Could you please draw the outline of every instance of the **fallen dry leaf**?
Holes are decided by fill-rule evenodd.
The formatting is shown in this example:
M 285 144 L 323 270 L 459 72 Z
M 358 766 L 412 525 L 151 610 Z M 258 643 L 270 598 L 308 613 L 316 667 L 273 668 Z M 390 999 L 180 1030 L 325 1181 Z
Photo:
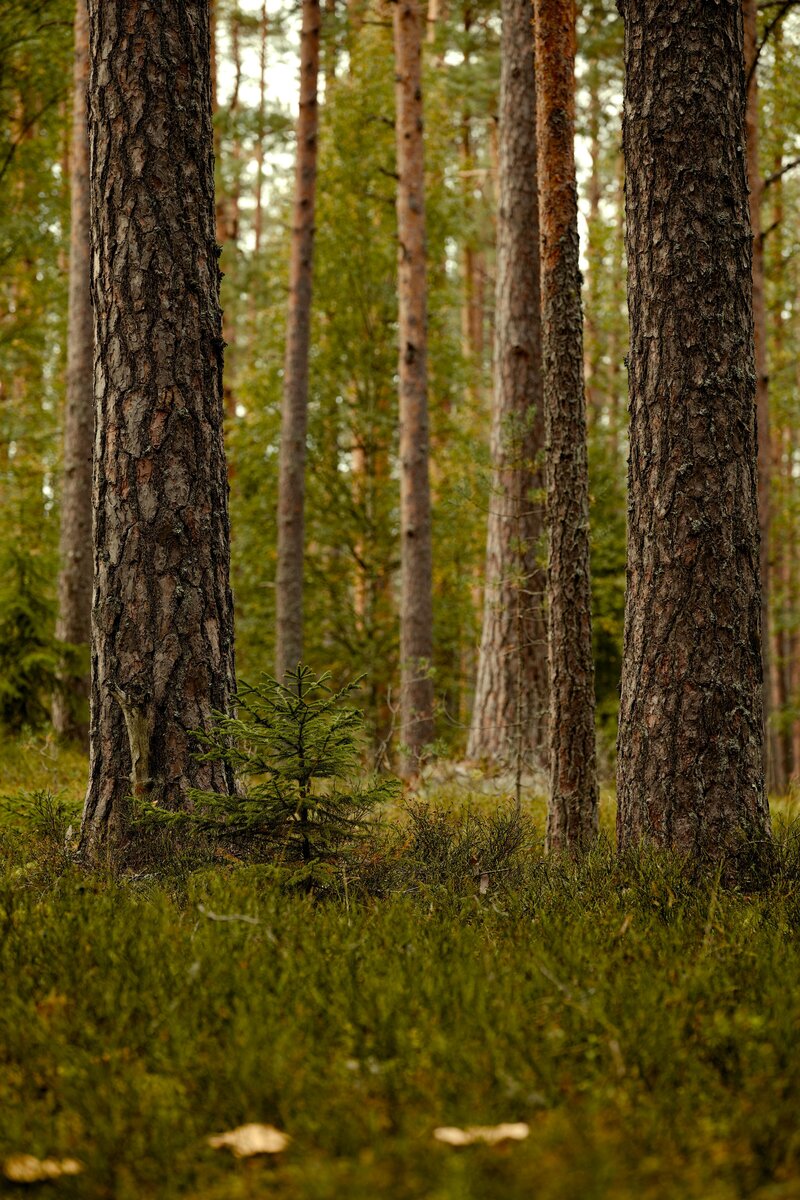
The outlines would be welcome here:
M 79 1174 L 83 1168 L 81 1162 L 70 1158 L 60 1159 L 48 1158 L 41 1160 L 30 1154 L 17 1153 L 8 1157 L 3 1162 L 3 1174 L 8 1181 L 19 1184 L 32 1184 L 54 1179 L 64 1176 L 73 1176 Z
M 221 1134 L 209 1136 L 208 1144 L 214 1148 L 230 1148 L 236 1157 L 243 1158 L 263 1154 L 276 1154 L 286 1149 L 290 1140 L 289 1136 L 270 1125 L 251 1123 Z
M 491 1145 L 507 1140 L 523 1140 L 529 1135 L 529 1127 L 527 1123 L 502 1123 L 495 1126 L 477 1126 L 464 1129 L 456 1127 L 439 1127 L 434 1130 L 434 1137 L 445 1144 L 453 1146 L 465 1146 L 480 1142 Z

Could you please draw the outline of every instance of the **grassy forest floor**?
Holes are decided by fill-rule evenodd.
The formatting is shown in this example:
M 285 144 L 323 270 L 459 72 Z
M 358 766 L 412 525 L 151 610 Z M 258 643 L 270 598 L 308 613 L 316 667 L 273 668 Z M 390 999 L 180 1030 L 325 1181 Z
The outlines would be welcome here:
M 464 791 L 432 798 L 432 812 L 406 820 L 405 832 L 363 862 L 363 873 L 321 899 L 285 890 L 268 867 L 225 864 L 118 878 L 86 874 L 69 862 L 63 850 L 63 832 L 77 810 L 86 764 L 44 742 L 7 746 L 0 764 L 0 956 L 0 1161 L 17 1152 L 79 1159 L 84 1171 L 41 1186 L 49 1195 L 86 1198 L 189 1197 L 222 1200 L 270 1195 L 290 1200 L 523 1200 L 686 1198 L 784 1200 L 800 1196 L 800 836 L 792 826 L 793 805 L 777 805 L 777 862 L 745 892 L 727 892 L 712 879 L 695 885 L 663 856 L 616 859 L 606 838 L 581 868 L 540 858 L 536 833 L 542 807 L 532 804 L 533 825 L 515 829 L 508 815 L 465 815 L 470 799 Z M 240 1161 L 207 1145 L 207 1137 L 251 1121 L 272 1123 L 293 1139 L 281 1155 Z M 523 1141 L 455 1148 L 434 1140 L 435 1127 L 487 1125 L 527 1121 L 530 1135 Z M 37 788 L 55 792 L 57 801 L 33 798 Z

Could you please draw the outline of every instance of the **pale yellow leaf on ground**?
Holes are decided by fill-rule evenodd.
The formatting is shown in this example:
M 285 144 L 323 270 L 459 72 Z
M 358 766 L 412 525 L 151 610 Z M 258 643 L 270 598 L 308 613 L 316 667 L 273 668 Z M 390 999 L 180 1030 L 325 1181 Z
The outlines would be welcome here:
M 491 1145 L 507 1140 L 523 1140 L 529 1135 L 529 1127 L 527 1123 L 519 1122 L 517 1123 L 504 1123 L 494 1126 L 479 1126 L 463 1129 L 456 1127 L 439 1127 L 434 1130 L 434 1137 L 445 1144 L 453 1146 L 464 1146 L 474 1144 L 479 1142 Z
M 3 1175 L 8 1181 L 19 1184 L 32 1184 L 67 1176 L 79 1175 L 83 1168 L 81 1163 L 71 1158 L 60 1159 L 48 1158 L 41 1160 L 32 1155 L 20 1153 L 5 1158 L 3 1165 Z
M 276 1154 L 286 1149 L 290 1140 L 289 1136 L 270 1125 L 251 1123 L 221 1134 L 209 1136 L 208 1144 L 214 1148 L 230 1148 L 235 1156 L 241 1158 L 264 1154 Z

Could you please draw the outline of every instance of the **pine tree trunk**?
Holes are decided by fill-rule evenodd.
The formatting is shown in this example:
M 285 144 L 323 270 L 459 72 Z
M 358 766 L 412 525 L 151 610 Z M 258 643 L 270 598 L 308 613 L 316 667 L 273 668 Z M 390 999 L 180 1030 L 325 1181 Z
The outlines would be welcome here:
M 778 756 L 774 753 L 769 721 L 771 694 L 770 667 L 770 605 L 769 596 L 770 574 L 770 479 L 771 457 L 770 444 L 764 260 L 761 224 L 761 204 L 763 185 L 759 162 L 759 127 L 758 74 L 756 66 L 757 34 L 757 0 L 743 0 L 744 52 L 748 83 L 746 112 L 747 170 L 750 194 L 749 203 L 753 243 L 752 260 L 754 340 L 758 450 L 758 502 L 760 537 L 760 567 L 762 594 L 762 657 L 765 736 L 765 758 L 768 765 L 767 776 L 770 789 L 783 793 L 786 789 L 786 780 L 782 779 Z
M 230 37 L 234 71 L 234 82 L 227 113 L 230 122 L 229 141 L 232 176 L 229 192 L 224 187 L 216 198 L 217 243 L 222 247 L 221 263 L 224 277 L 236 268 L 239 251 L 242 161 L 243 156 L 238 124 L 242 75 L 242 60 L 240 38 L 240 13 L 235 9 L 230 16 Z M 239 358 L 238 341 L 239 314 L 238 287 L 226 288 L 226 300 L 222 315 L 226 368 L 223 384 L 223 400 L 226 417 L 230 421 L 236 417 L 236 402 L 234 386 Z M 222 155 L 222 141 L 218 139 L 218 151 Z M 216 105 L 216 73 L 215 69 L 215 100 Z M 229 478 L 233 474 L 229 463 Z
M 777 106 L 770 123 L 769 134 L 773 156 L 772 167 L 775 178 L 771 188 L 771 199 L 769 261 L 764 267 L 764 273 L 771 283 L 772 300 L 770 308 L 772 338 L 768 364 L 779 380 L 788 365 L 786 350 L 786 323 L 784 317 L 784 306 L 790 304 L 792 298 L 786 287 L 786 259 L 784 251 L 785 216 L 782 171 L 785 142 L 782 109 Z M 778 554 L 779 588 L 782 610 L 779 618 L 781 626 L 779 660 L 775 668 L 781 676 L 779 690 L 781 697 L 780 729 L 773 743 L 778 742 L 776 785 L 785 795 L 796 770 L 793 753 L 792 720 L 792 632 L 794 619 L 791 583 L 791 548 L 788 536 L 783 536 Z M 782 462 L 785 473 L 783 492 L 785 513 L 790 513 L 795 491 L 795 463 L 793 449 L 792 421 L 788 419 L 783 432 Z M 777 95 L 781 94 L 784 57 L 782 26 L 779 22 L 772 34 L 773 56 L 772 85 Z M 786 525 L 793 523 L 791 516 Z
M 339 61 L 339 44 L 338 17 L 336 5 L 336 0 L 325 0 L 324 17 L 325 35 L 322 41 L 322 68 L 325 102 L 330 101 L 336 84 Z
M 583 339 L 574 148 L 575 102 L 575 0 L 536 0 L 537 104 L 541 250 L 542 325 L 549 545 L 548 565 L 551 781 L 546 834 L 548 848 L 578 852 L 586 848 L 599 827 L 594 718 L 595 710 L 590 591 L 588 478 L 583 363 Z
M 584 329 L 584 370 L 587 419 L 591 428 L 600 426 L 604 397 L 598 378 L 603 354 L 598 324 L 602 311 L 602 283 L 604 272 L 602 237 L 603 220 L 600 213 L 600 203 L 602 194 L 600 132 L 601 110 L 598 64 L 594 62 L 587 73 L 586 83 L 589 93 L 588 116 L 588 135 L 591 166 L 587 190 L 589 207 L 586 252 L 588 275 Z
M 320 0 L 303 0 L 300 69 L 300 110 L 298 120 L 294 207 L 290 270 L 290 294 L 287 329 L 279 471 L 277 572 L 276 579 L 276 673 L 280 680 L 287 670 L 296 668 L 303 655 L 303 578 L 305 477 L 310 333 L 318 123 L 317 87 L 320 49 Z
M 626 235 L 631 345 L 629 360 L 630 412 L 628 575 L 618 751 L 618 836 L 621 847 L 646 839 L 706 861 L 717 861 L 744 836 L 769 836 L 769 813 L 764 784 L 758 493 L 750 222 L 746 176 L 745 89 L 741 0 L 660 0 L 624 0 L 626 73 L 623 142 L 626 164 Z
M 87 743 L 89 694 L 88 651 L 91 634 L 92 574 L 92 449 L 94 425 L 93 366 L 93 324 L 90 289 L 89 155 L 87 123 L 87 105 L 89 70 L 89 20 L 86 0 L 77 0 L 75 24 L 72 131 L 69 168 L 71 204 L 66 400 L 64 424 L 64 458 L 61 509 L 59 590 L 56 635 L 60 641 L 86 649 L 87 669 L 65 670 L 53 698 L 52 719 L 57 734 Z
M 233 617 L 229 578 L 228 492 L 222 430 L 222 344 L 214 201 L 208 0 L 91 0 L 90 123 L 92 214 L 92 295 L 95 319 L 96 444 L 93 488 L 95 533 L 90 780 L 83 815 L 82 844 L 90 855 L 125 838 L 130 794 L 173 807 L 185 806 L 191 786 L 229 792 L 234 782 L 224 764 L 196 762 L 194 730 L 210 728 L 212 710 L 227 711 L 234 684 Z
M 540 309 L 536 117 L 532 0 L 504 0 L 502 7 L 501 75 L 499 121 L 499 203 L 497 225 L 494 375 L 491 447 L 493 474 L 488 525 L 483 624 L 468 756 L 488 759 L 516 769 L 542 767 L 546 761 L 548 688 L 545 572 L 540 562 L 544 529 L 543 496 L 544 427 Z
M 427 307 L 421 54 L 423 17 L 417 0 L 396 0 L 394 7 L 394 34 L 396 85 L 397 192 L 399 301 L 399 396 L 401 488 L 401 742 L 406 749 L 404 769 L 411 774 L 418 768 L 424 747 L 433 740 L 433 684 L 430 670 L 433 647 L 432 626 L 432 564 L 427 387 Z
M 788 548 L 791 564 L 791 588 L 790 601 L 794 627 L 791 658 L 791 694 L 795 717 L 792 730 L 792 756 L 796 782 L 800 768 L 800 722 L 797 718 L 797 713 L 800 706 L 800 542 L 796 521 L 792 521 Z M 800 344 L 800 266 L 796 263 L 794 318 L 795 345 Z M 795 360 L 795 393 L 800 395 L 800 355 Z M 793 494 L 796 484 L 792 479 L 792 490 Z
M 254 248 L 256 256 L 260 255 L 263 230 L 264 145 L 266 133 L 267 46 L 269 29 L 269 19 L 266 0 L 263 0 L 260 16 L 259 35 L 259 97 L 257 117 L 257 137 L 255 150 L 256 166 L 254 228 Z

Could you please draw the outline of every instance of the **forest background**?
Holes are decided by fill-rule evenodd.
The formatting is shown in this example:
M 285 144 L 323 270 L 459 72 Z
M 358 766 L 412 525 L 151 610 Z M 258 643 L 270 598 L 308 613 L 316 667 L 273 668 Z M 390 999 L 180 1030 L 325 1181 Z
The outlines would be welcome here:
M 399 674 L 396 362 L 397 315 L 391 15 L 383 5 L 354 2 L 346 9 L 329 4 L 323 17 L 316 233 L 310 371 L 305 579 L 306 660 L 340 679 L 366 672 L 364 701 L 377 757 L 394 736 Z M 0 512 L 0 721 L 10 731 L 46 729 L 60 651 L 54 638 L 66 339 L 72 5 L 65 0 L 25 6 L 14 1 L 0 15 Z M 434 562 L 434 662 L 438 750 L 450 759 L 464 756 L 480 634 L 487 512 L 492 501 L 488 443 L 492 369 L 500 18 L 494 5 L 470 2 L 440 8 L 431 0 L 424 60 L 430 333 L 429 350 Z M 238 673 L 246 679 L 273 665 L 274 643 L 277 468 L 288 278 L 296 87 L 297 14 L 285 6 L 218 2 L 215 13 L 218 228 L 222 250 L 227 425 Z M 626 435 L 626 314 L 621 145 L 622 22 L 611 2 L 578 6 L 577 126 L 590 471 L 592 598 L 601 775 L 612 777 L 624 610 Z M 769 583 L 772 677 L 772 789 L 782 793 L 800 768 L 800 447 L 800 169 L 800 99 L 796 78 L 800 17 L 786 5 L 761 5 L 757 64 L 771 453 Z
M 56 639 L 67 343 L 73 0 L 0 0 L 0 981 L 0 1188 L 25 1174 L 64 1198 L 234 1200 L 268 1193 L 288 1199 L 573 1200 L 798 1200 L 800 1073 L 800 834 L 791 803 L 773 804 L 774 838 L 766 858 L 742 856 L 734 881 L 723 880 L 721 857 L 683 859 L 653 846 L 611 848 L 612 792 L 604 793 L 599 836 L 581 857 L 542 852 L 544 789 L 535 776 L 517 807 L 506 775 L 487 800 L 480 770 L 448 771 L 465 754 L 481 630 L 490 470 L 500 20 L 497 5 L 430 3 L 424 57 L 436 698 L 438 763 L 406 805 L 312 875 L 305 864 L 174 839 L 161 859 L 84 867 L 71 851 L 87 774 L 85 753 L 54 738 L 50 712 L 63 649 Z M 305 658 L 341 683 L 361 671 L 371 762 L 398 757 L 400 515 L 398 510 L 396 172 L 391 15 L 384 3 L 324 4 L 306 519 Z M 227 348 L 225 375 L 238 675 L 251 680 L 274 663 L 277 480 L 289 270 L 299 20 L 296 8 L 217 0 L 215 11 L 217 207 Z M 606 0 L 579 5 L 577 109 L 590 482 L 593 620 L 601 775 L 613 780 L 625 578 L 627 331 L 621 154 L 622 20 Z M 760 219 L 766 305 L 754 317 L 768 359 L 758 384 L 770 416 L 768 579 L 772 794 L 785 793 L 800 771 L 800 162 L 800 14 L 792 2 L 758 6 L 757 56 Z M 237 1159 L 217 1137 L 254 1120 L 280 1129 L 280 1153 Z M 491 1141 L 509 1121 L 519 1140 Z

